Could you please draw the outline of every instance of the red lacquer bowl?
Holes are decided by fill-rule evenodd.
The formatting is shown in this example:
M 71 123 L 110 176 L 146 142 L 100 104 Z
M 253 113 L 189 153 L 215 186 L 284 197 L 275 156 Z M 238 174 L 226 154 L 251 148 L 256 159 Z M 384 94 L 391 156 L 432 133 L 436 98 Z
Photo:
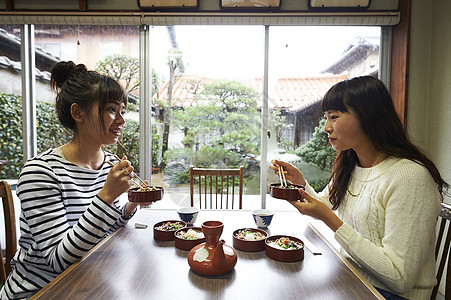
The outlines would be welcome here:
M 295 237 L 286 235 L 275 235 L 269 237 L 265 239 L 265 249 L 267 256 L 277 261 L 284 262 L 294 262 L 299 261 L 304 259 L 304 243 L 299 239 Z M 272 246 L 271 242 L 275 241 L 283 237 L 295 242 L 300 243 L 301 247 L 299 249 L 289 250 L 278 247 Z
M 130 202 L 149 203 L 157 201 L 162 199 L 164 194 L 164 188 L 159 186 L 155 186 L 156 190 L 140 190 L 140 188 L 133 188 L 128 190 L 128 199 Z
M 175 240 L 175 232 L 180 229 L 186 227 L 186 223 L 182 221 L 178 220 L 165 220 L 167 221 L 162 221 L 155 224 L 153 228 L 154 235 L 154 239 L 158 240 L 167 241 L 171 241 Z M 168 230 L 169 229 L 159 229 L 160 225 L 161 226 L 168 223 L 172 223 L 171 224 L 177 223 L 181 223 L 181 227 Z
M 246 252 L 255 252 L 264 251 L 265 249 L 265 238 L 268 237 L 268 233 L 265 231 L 260 229 L 250 228 L 241 228 L 243 229 L 238 229 L 233 232 L 233 247 L 236 249 Z M 246 240 L 238 237 L 237 235 L 238 233 L 243 230 L 249 230 L 253 233 L 257 232 L 263 234 L 264 238 L 260 240 Z
M 199 227 L 185 227 L 181 229 L 180 229 L 175 232 L 175 247 L 182 250 L 188 251 L 192 249 L 195 246 L 206 241 L 205 237 L 201 238 L 191 239 L 187 239 L 183 238 L 183 234 L 185 234 L 190 230 L 191 230 L 202 233 L 202 229 Z
M 304 190 L 305 190 L 305 187 L 301 185 L 292 184 L 288 184 L 288 187 L 282 187 L 280 183 L 274 183 L 270 185 L 270 193 L 271 197 L 280 199 L 289 200 L 301 200 L 302 198 L 298 191 L 300 188 Z

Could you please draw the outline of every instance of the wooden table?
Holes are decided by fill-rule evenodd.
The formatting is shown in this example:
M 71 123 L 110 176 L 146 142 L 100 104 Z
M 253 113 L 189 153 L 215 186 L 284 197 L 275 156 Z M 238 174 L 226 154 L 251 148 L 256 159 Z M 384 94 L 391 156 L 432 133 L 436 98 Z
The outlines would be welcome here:
M 226 274 L 212 277 L 200 275 L 190 269 L 187 259 L 188 252 L 175 248 L 173 241 L 157 241 L 153 239 L 153 224 L 165 220 L 178 219 L 176 210 L 141 209 L 130 221 L 129 225 L 119 229 L 95 247 L 78 262 L 64 272 L 31 299 L 125 299 L 129 300 L 144 299 L 325 299 L 383 299 L 381 295 L 342 257 L 326 243 L 308 222 L 306 218 L 295 212 L 276 212 L 268 231 L 270 235 L 277 234 L 304 236 L 322 251 L 322 255 L 314 255 L 306 249 L 304 261 L 289 263 L 278 262 L 267 257 L 264 251 L 255 253 L 244 252 L 237 250 L 238 260 L 234 270 Z M 255 226 L 250 211 L 203 211 L 199 213 L 195 226 L 200 226 L 204 220 L 218 220 L 224 222 L 224 230 L 221 238 L 232 247 L 232 232 L 236 229 Z M 133 226 L 135 222 L 148 224 L 147 229 L 137 229 Z

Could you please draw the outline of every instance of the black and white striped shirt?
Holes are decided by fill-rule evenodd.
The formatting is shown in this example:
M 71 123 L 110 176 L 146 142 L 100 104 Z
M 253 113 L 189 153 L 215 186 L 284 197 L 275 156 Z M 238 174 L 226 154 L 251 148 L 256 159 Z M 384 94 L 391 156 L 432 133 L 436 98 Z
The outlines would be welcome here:
M 116 161 L 113 156 L 107 152 L 104 164 L 100 170 L 91 170 L 73 164 L 65 160 L 61 150 L 58 148 L 49 150 L 29 160 L 25 165 L 19 177 L 17 188 L 17 194 L 21 203 L 19 248 L 12 262 L 13 269 L 1 291 L 0 299 L 19 299 L 29 297 L 38 291 L 80 258 L 110 232 L 127 223 L 123 216 L 123 207 L 119 208 L 119 199 L 115 200 L 114 207 L 106 203 L 96 196 L 103 186 L 111 166 L 107 164 L 106 160 Z

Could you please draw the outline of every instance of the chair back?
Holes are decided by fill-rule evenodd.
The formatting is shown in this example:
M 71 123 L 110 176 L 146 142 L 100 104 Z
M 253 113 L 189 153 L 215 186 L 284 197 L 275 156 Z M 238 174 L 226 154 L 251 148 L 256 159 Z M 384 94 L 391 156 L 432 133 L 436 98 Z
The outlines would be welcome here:
M 3 283 L 5 282 L 7 277 L 11 271 L 11 260 L 17 250 L 16 223 L 13 198 L 12 194 L 11 187 L 7 181 L 0 181 L 0 196 L 2 200 L 3 209 L 5 225 L 5 230 L 6 246 L 5 255 L 2 251 L 2 262 L 0 268 L 0 276 Z
M 450 226 L 451 220 L 451 205 L 445 203 L 441 203 L 441 211 L 439 219 L 440 223 L 439 231 L 436 244 L 435 253 L 436 261 L 438 264 L 438 269 L 436 275 L 437 281 L 436 285 L 433 289 L 431 297 L 432 300 L 435 300 L 437 295 L 441 280 L 445 270 L 445 263 L 446 265 L 446 280 L 445 295 L 445 299 L 451 299 L 451 271 L 450 264 L 451 262 L 450 257 L 451 251 L 450 253 L 451 230 Z
M 243 181 L 243 177 L 244 167 L 242 166 L 238 169 L 218 169 L 196 168 L 192 166 L 190 168 L 190 186 L 191 206 L 195 205 L 194 196 L 197 195 L 200 209 L 232 209 L 237 208 L 242 209 Z M 239 202 L 235 204 L 237 197 Z M 236 193 L 236 189 L 238 189 L 238 193 Z

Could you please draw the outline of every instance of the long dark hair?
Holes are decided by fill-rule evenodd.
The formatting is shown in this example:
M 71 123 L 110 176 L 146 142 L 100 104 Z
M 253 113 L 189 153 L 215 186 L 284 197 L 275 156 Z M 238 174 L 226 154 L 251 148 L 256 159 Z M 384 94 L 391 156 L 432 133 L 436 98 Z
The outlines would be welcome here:
M 370 76 L 362 76 L 342 81 L 331 87 L 326 93 L 322 101 L 321 107 L 323 112 L 332 110 L 334 111 L 347 112 L 351 109 L 355 112 L 360 122 L 363 132 L 369 137 L 377 151 L 390 156 L 409 159 L 426 167 L 437 184 L 438 191 L 443 195 L 450 186 L 442 178 L 434 163 L 416 146 L 410 140 L 395 110 L 392 99 L 385 85 L 379 80 Z M 345 195 L 351 177 L 351 173 L 358 162 L 358 156 L 352 148 L 340 152 L 337 156 L 329 179 L 332 183 L 330 188 L 329 199 L 334 209 L 338 208 Z
M 106 75 L 102 75 L 95 71 L 88 70 L 85 65 L 81 64 L 77 65 L 71 61 L 55 63 L 51 70 L 51 79 L 50 84 L 52 89 L 57 92 L 56 103 L 56 109 L 58 117 L 62 125 L 67 128 L 76 131 L 76 124 L 71 114 L 71 105 L 74 103 L 78 104 L 80 108 L 89 113 L 92 109 L 94 103 L 99 100 L 99 108 L 98 113 L 101 121 L 103 118 L 104 108 L 107 103 L 113 101 L 118 101 L 127 106 L 127 101 L 128 97 L 126 92 L 120 84 L 112 78 Z M 100 123 L 104 131 L 106 130 L 102 121 Z

